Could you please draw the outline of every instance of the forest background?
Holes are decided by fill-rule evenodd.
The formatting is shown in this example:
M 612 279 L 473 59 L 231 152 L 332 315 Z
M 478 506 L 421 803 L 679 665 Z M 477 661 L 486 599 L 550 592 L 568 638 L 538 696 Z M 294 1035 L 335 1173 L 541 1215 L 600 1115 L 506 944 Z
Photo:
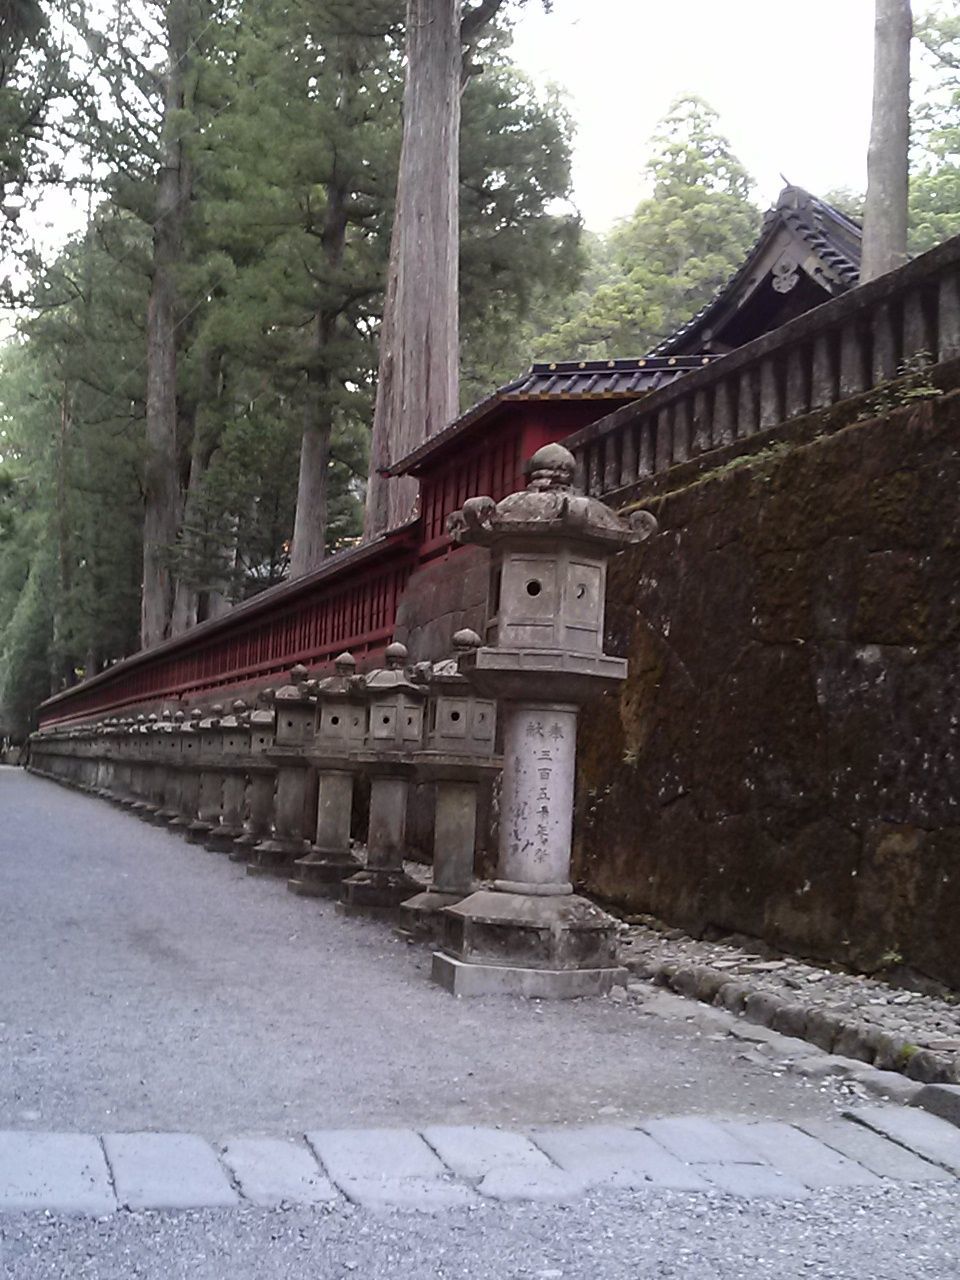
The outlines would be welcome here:
M 174 586 L 173 635 L 282 580 L 288 572 L 304 425 L 322 424 L 328 446 L 324 541 L 329 554 L 352 544 L 361 533 L 380 324 L 400 145 L 404 0 L 145 0 L 90 7 L 75 0 L 5 0 L 0 20 L 0 248 L 12 267 L 2 286 L 17 332 L 0 350 L 0 733 L 22 736 L 43 697 L 118 660 L 138 648 L 145 494 L 153 481 L 146 429 L 148 359 L 158 269 L 171 279 L 170 367 L 175 370 L 177 527 L 165 551 Z M 509 9 L 472 46 L 462 96 L 460 176 L 461 399 L 466 406 L 520 373 L 533 360 L 641 356 L 703 305 L 738 266 L 760 228 L 751 178 L 732 151 L 712 107 L 693 95 L 675 101 L 650 143 L 646 166 L 648 196 L 604 237 L 586 232 L 571 202 L 570 169 L 574 123 L 558 93 L 537 91 L 511 61 Z M 913 106 L 910 249 L 917 253 L 960 231 L 960 19 L 940 9 L 917 24 L 929 90 Z M 86 197 L 86 228 L 54 254 L 42 254 L 30 240 L 29 209 L 52 186 L 71 187 Z M 820 193 L 857 216 L 859 192 Z M 179 94 L 172 102 L 163 66 L 173 47 Z

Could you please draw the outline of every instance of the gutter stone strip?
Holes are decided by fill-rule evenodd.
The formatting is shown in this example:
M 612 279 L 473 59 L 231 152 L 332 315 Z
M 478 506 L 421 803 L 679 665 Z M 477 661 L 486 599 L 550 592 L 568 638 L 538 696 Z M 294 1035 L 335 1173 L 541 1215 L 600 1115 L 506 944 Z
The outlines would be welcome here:
M 741 1018 L 797 1039 L 807 1040 L 825 1052 L 867 1063 L 881 1070 L 898 1072 L 919 1083 L 960 1084 L 960 1060 L 956 1055 L 921 1047 L 903 1036 L 892 1033 L 857 1016 L 806 997 L 806 991 L 796 990 L 788 997 L 771 991 L 761 979 L 704 964 L 659 959 L 650 953 L 623 961 L 630 972 L 682 996 L 724 1009 Z
M 678 1116 L 633 1126 L 552 1127 L 519 1133 L 473 1126 L 448 1126 L 423 1129 L 313 1130 L 297 1141 L 261 1138 L 232 1139 L 216 1147 L 196 1135 L 143 1133 L 103 1136 L 0 1131 L 0 1215 L 36 1212 L 104 1217 L 119 1210 L 175 1211 L 240 1207 L 244 1202 L 267 1208 L 293 1204 L 336 1207 L 347 1200 L 368 1211 L 412 1210 L 434 1212 L 493 1203 L 568 1203 L 597 1188 L 646 1193 L 666 1189 L 753 1199 L 802 1199 L 817 1191 L 840 1186 L 876 1189 L 891 1183 L 954 1182 L 960 1173 L 960 1131 L 946 1120 L 913 1108 L 873 1106 L 848 1112 L 848 1118 L 820 1122 L 734 1121 Z

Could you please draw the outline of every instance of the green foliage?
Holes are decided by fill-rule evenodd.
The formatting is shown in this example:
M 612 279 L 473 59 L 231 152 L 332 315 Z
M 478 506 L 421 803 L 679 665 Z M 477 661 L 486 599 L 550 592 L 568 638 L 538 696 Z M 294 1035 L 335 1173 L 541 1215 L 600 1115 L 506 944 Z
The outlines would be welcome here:
M 461 401 L 467 406 L 518 374 L 524 342 L 531 342 L 536 316 L 549 308 L 557 308 L 578 284 L 584 265 L 579 218 L 559 203 L 569 198 L 573 122 L 555 91 L 541 94 L 509 64 L 503 38 L 494 33 L 481 50 L 484 72 L 470 80 L 462 102 L 461 157 Z
M 20 733 L 41 697 L 124 656 L 137 646 L 142 554 L 147 307 L 153 267 L 155 208 L 163 139 L 178 138 L 189 177 L 176 276 L 178 539 L 165 553 L 178 582 L 195 594 L 197 618 L 281 580 L 287 570 L 296 496 L 300 437 L 307 420 L 329 427 L 327 547 L 334 552 L 360 535 L 379 327 L 400 145 L 404 0 L 238 0 L 222 7 L 205 0 L 148 0 L 110 10 L 68 6 L 74 63 L 57 88 L 72 99 L 71 129 L 100 191 L 88 228 L 45 265 L 35 259 L 19 337 L 0 354 L 0 713 Z M 471 45 L 471 64 L 483 64 L 464 90 L 462 175 L 464 379 L 468 397 L 517 372 L 511 336 L 574 284 L 579 267 L 579 221 L 557 205 L 569 195 L 571 122 L 555 94 L 538 95 L 511 65 L 506 35 L 490 31 Z M 172 20 L 188 32 L 182 104 L 163 115 L 165 43 Z M 42 142 L 55 155 L 59 135 L 45 131 Z
M 674 102 L 653 140 L 653 153 L 645 171 L 653 193 L 594 250 L 585 286 L 568 307 L 565 315 L 538 343 L 538 355 L 545 359 L 628 357 L 645 353 L 697 311 L 725 282 L 740 263 L 759 232 L 759 212 L 750 200 L 751 180 L 719 132 L 716 113 L 700 99 L 691 96 Z
M 913 131 L 913 162 L 910 187 L 910 250 L 919 253 L 960 232 L 960 19 L 951 7 L 940 6 L 916 25 L 932 85 L 931 89 L 915 97 Z

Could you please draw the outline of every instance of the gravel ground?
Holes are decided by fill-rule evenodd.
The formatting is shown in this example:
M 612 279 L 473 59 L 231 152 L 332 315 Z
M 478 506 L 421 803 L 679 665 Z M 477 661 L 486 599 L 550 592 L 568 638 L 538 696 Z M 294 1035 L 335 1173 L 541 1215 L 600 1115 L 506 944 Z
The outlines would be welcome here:
M 420 1280 L 464 1277 L 473 1280 L 663 1280 L 856 1280 L 943 1280 L 956 1274 L 960 1247 L 960 1195 L 947 1189 L 889 1188 L 873 1194 L 834 1192 L 796 1203 L 750 1202 L 666 1192 L 647 1196 L 595 1196 L 568 1208 L 483 1208 L 438 1215 L 376 1215 L 343 1207 L 333 1212 L 244 1210 L 233 1213 L 120 1215 L 104 1220 L 9 1219 L 0 1230 L 0 1272 L 9 1280 L 84 1280 L 275 1280 L 316 1276 L 329 1280 L 356 1277 Z
M 0 928 L 7 971 L 0 992 L 0 1128 L 87 1131 L 158 1129 L 195 1131 L 215 1140 L 234 1134 L 288 1134 L 312 1127 L 478 1123 L 616 1122 L 669 1113 L 790 1118 L 834 1113 L 837 1095 L 745 1057 L 732 1040 L 643 1010 L 642 998 L 546 1004 L 507 998 L 456 1001 L 428 980 L 429 953 L 398 941 L 384 923 L 340 919 L 331 904 L 296 898 L 280 882 L 245 876 L 242 868 L 100 802 L 9 767 L 0 769 Z

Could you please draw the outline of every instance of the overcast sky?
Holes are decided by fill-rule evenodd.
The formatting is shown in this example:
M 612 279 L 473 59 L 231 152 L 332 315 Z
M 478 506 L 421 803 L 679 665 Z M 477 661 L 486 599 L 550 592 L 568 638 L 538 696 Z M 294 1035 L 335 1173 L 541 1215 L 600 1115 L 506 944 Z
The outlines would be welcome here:
M 574 167 L 575 198 L 588 226 L 598 231 L 630 212 L 642 194 L 641 174 L 651 133 L 675 96 L 695 91 L 715 107 L 734 150 L 756 180 L 758 202 L 769 206 L 782 185 L 781 172 L 792 182 L 820 194 L 838 186 L 864 190 L 872 78 L 874 0 L 688 0 L 553 0 L 552 13 L 545 14 L 540 0 L 529 0 L 516 26 L 515 59 L 535 80 L 565 87 L 578 129 Z

